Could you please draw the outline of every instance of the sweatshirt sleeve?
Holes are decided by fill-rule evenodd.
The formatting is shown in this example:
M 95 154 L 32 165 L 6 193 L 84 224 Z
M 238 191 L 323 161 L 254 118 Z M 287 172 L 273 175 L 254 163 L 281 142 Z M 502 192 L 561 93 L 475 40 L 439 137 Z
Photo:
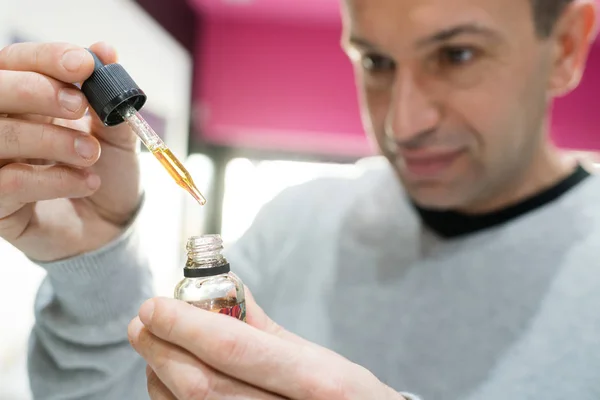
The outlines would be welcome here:
M 407 400 L 422 400 L 421 398 L 413 394 L 405 392 L 401 392 L 400 394 Z
M 76 399 L 129 400 L 148 399 L 144 360 L 131 348 L 127 335 L 127 326 L 145 300 L 153 296 L 153 284 L 149 266 L 141 250 L 135 223 L 118 238 L 104 247 L 93 252 L 62 261 L 38 264 L 48 272 L 40 287 L 35 302 L 35 323 L 30 336 L 28 360 L 28 370 L 32 392 L 35 400 L 67 400 Z

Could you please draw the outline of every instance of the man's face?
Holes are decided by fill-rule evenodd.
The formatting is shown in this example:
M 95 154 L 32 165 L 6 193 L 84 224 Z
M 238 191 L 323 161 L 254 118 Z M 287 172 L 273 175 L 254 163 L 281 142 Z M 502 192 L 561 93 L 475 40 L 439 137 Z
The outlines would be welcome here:
M 420 205 L 437 208 L 468 208 L 499 194 L 510 185 L 510 181 L 522 172 L 545 144 L 544 126 L 546 110 L 550 99 L 548 88 L 552 67 L 552 48 L 550 40 L 542 40 L 536 35 L 529 0 L 345 0 L 343 44 L 354 64 L 366 128 L 395 168 L 410 196 Z

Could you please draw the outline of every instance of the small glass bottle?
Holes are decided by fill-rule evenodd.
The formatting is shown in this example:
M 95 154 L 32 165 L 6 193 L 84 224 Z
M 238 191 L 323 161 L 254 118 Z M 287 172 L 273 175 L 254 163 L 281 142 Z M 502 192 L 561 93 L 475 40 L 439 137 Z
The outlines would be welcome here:
M 177 284 L 174 293 L 175 298 L 189 303 L 197 307 L 211 311 L 229 315 L 245 322 L 246 318 L 246 310 L 244 286 L 240 278 L 230 271 L 230 264 L 221 253 L 223 245 L 220 235 L 204 235 L 189 238 L 186 246 L 187 252 L 187 259 L 184 271 L 184 279 Z

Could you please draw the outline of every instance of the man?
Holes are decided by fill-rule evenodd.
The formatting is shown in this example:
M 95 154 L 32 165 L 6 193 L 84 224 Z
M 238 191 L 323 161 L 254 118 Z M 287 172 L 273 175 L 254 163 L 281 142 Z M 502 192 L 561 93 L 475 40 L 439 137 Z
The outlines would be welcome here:
M 146 380 L 151 399 L 233 398 L 256 399 L 403 399 L 417 395 L 424 399 L 597 399 L 600 395 L 600 315 L 599 247 L 600 243 L 600 180 L 562 158 L 547 136 L 551 98 L 567 93 L 578 84 L 595 31 L 596 14 L 592 1 L 546 0 L 344 0 L 344 46 L 355 66 L 366 128 L 388 162 L 369 167 L 357 178 L 320 180 L 285 191 L 259 213 L 253 226 L 227 255 L 231 265 L 257 297 L 248 299 L 248 325 L 171 299 L 151 299 L 150 276 L 135 238 L 135 216 L 140 200 L 134 137 L 122 127 L 110 130 L 81 119 L 86 101 L 67 83 L 83 81 L 92 71 L 92 58 L 76 46 L 27 44 L 11 46 L 0 53 L 0 122 L 0 234 L 48 271 L 36 302 L 36 322 L 31 341 L 30 374 L 35 398 L 86 399 L 146 399 Z M 114 61 L 114 51 L 99 43 L 92 48 L 106 62 Z M 61 162 L 51 167 L 28 164 L 26 158 Z

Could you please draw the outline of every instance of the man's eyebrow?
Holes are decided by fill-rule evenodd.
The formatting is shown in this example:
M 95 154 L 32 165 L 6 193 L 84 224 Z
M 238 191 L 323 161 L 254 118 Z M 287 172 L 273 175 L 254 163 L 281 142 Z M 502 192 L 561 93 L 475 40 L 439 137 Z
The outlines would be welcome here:
M 416 47 L 422 47 L 438 43 L 447 41 L 461 35 L 474 35 L 488 37 L 486 38 L 498 39 L 499 37 L 498 33 L 490 29 L 474 23 L 467 23 L 454 26 L 444 29 L 417 41 Z
M 467 23 L 454 26 L 444 29 L 424 38 L 420 39 L 416 42 L 416 47 L 422 47 L 446 41 L 462 35 L 476 35 L 483 36 L 494 39 L 499 39 L 498 33 L 493 30 L 474 23 Z M 376 50 L 378 47 L 367 39 L 354 35 L 350 35 L 348 39 L 345 41 L 347 46 L 354 47 L 359 47 L 372 50 Z
M 377 47 L 372 43 L 367 40 L 357 36 L 350 36 L 347 41 L 347 44 L 354 47 L 359 47 L 369 49 L 376 49 Z

